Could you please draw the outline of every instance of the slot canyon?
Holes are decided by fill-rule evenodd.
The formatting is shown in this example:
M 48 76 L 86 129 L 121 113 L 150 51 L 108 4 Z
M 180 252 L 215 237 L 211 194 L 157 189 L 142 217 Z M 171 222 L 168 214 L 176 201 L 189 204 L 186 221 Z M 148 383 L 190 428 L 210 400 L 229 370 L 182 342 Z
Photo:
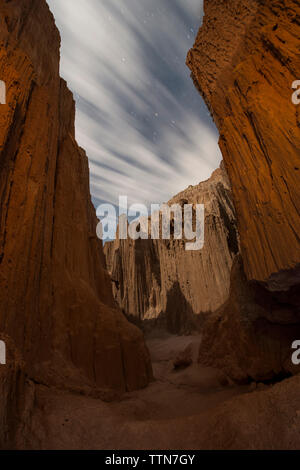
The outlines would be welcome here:
M 292 102 L 292 83 L 300 78 L 300 0 L 204 0 L 204 18 L 192 49 L 187 52 L 186 65 L 199 95 L 205 102 L 218 130 L 222 161 L 210 178 L 177 193 L 167 204 L 205 204 L 205 240 L 202 250 L 186 251 L 185 240 L 139 239 L 117 239 L 103 243 L 96 235 L 97 217 L 91 197 L 88 156 L 75 139 L 75 100 L 64 79 L 60 77 L 60 34 L 46 0 L 0 0 L 0 79 L 6 83 L 6 101 L 0 107 L 0 340 L 6 344 L 6 364 L 0 364 L 0 449 L 34 450 L 61 449 L 300 449 L 300 366 L 292 363 L 292 343 L 300 337 L 300 107 Z

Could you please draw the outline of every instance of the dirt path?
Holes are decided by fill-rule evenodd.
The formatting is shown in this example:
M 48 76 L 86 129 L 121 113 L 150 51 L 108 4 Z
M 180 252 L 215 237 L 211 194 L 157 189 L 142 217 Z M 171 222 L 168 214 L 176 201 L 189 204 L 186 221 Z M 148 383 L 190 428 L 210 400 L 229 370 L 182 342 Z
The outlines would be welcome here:
M 205 430 L 209 422 L 211 414 L 217 405 L 237 395 L 248 391 L 250 387 L 241 387 L 231 386 L 221 372 L 214 369 L 201 367 L 196 362 L 184 369 L 174 370 L 173 359 L 188 346 L 192 351 L 193 360 L 195 361 L 200 340 L 200 336 L 179 337 L 156 332 L 147 341 L 153 363 L 153 369 L 156 380 L 145 389 L 127 394 L 119 402 L 105 403 L 100 400 L 59 391 L 50 391 L 46 387 L 38 386 L 36 396 L 37 410 L 31 418 L 31 428 L 35 436 L 34 448 L 53 449 L 189 449 L 198 448 L 205 439 Z

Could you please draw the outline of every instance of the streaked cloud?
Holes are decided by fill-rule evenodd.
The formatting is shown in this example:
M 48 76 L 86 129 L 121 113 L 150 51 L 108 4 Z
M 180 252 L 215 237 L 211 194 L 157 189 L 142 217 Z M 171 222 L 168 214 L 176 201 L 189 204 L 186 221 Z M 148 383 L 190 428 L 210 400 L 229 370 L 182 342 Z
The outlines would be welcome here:
M 89 156 L 92 194 L 95 205 L 104 202 L 117 204 L 119 195 L 128 195 L 129 203 L 136 202 L 147 204 L 166 201 L 172 196 L 187 187 L 209 177 L 213 169 L 217 167 L 221 158 L 217 142 L 217 133 L 203 101 L 194 87 L 185 64 L 186 53 L 192 45 L 202 18 L 202 0 L 47 0 L 54 15 L 62 37 L 61 73 L 74 93 L 77 104 L 76 137 Z

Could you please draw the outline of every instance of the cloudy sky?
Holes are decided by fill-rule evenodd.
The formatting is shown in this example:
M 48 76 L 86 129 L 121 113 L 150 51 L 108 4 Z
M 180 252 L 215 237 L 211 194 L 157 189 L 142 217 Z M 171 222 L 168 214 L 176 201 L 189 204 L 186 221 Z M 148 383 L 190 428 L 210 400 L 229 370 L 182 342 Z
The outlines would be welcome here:
M 194 87 L 185 63 L 186 52 L 193 44 L 195 35 L 202 20 L 202 0 L 47 0 L 62 36 L 61 74 L 67 81 L 74 94 L 77 103 L 76 130 L 77 141 L 87 152 L 90 164 L 92 197 L 96 207 L 103 202 L 117 204 L 119 195 L 127 195 L 130 203 L 162 203 L 191 184 L 195 184 L 207 178 L 218 165 L 221 158 L 217 143 L 217 133 L 202 99 Z

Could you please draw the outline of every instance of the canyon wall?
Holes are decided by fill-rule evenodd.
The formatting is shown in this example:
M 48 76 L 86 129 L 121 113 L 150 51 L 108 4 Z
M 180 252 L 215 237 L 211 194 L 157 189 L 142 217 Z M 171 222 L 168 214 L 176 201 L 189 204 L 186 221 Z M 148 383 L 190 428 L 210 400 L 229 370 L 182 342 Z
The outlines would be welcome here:
M 220 135 L 220 144 L 226 168 L 231 181 L 238 222 L 245 273 L 248 279 L 263 282 L 270 290 L 286 290 L 299 282 L 300 240 L 300 190 L 299 179 L 300 175 L 299 154 L 300 145 L 299 120 L 299 108 L 292 103 L 292 83 L 299 78 L 300 62 L 299 42 L 300 38 L 299 17 L 299 0 L 254 0 L 250 2 L 246 0 L 211 0 L 204 1 L 205 17 L 193 48 L 188 54 L 187 63 L 191 70 L 194 82 L 207 104 L 219 129 Z
M 230 274 L 233 258 L 239 251 L 237 230 L 230 186 L 223 164 L 213 173 L 210 179 L 195 186 L 191 186 L 171 199 L 167 204 L 205 204 L 205 241 L 203 249 L 195 251 L 185 251 L 186 240 L 175 240 L 173 236 L 170 240 L 137 239 L 117 240 L 105 243 L 104 252 L 106 256 L 107 266 L 112 278 L 114 296 L 120 306 L 127 315 L 144 323 L 144 326 L 156 324 L 166 328 L 173 333 L 187 333 L 199 327 L 206 316 L 221 307 L 228 298 L 230 282 Z
M 101 242 L 96 237 L 96 215 L 90 199 L 88 162 L 85 153 L 76 143 L 74 128 L 75 107 L 72 95 L 59 75 L 60 36 L 45 0 L 19 0 L 0 3 L 0 79 L 5 82 L 7 91 L 6 104 L 0 105 L 0 335 L 9 343 L 7 365 L 1 365 L 0 377 L 2 394 L 0 418 L 2 422 L 10 421 L 9 414 L 14 411 L 11 404 L 20 399 L 18 391 L 23 389 L 25 380 L 68 388 L 88 393 L 97 390 L 100 395 L 111 390 L 120 392 L 145 386 L 151 377 L 151 365 L 141 332 L 127 321 L 113 300 L 110 280 L 105 269 Z
M 204 328 L 199 360 L 205 364 L 220 367 L 236 380 L 243 381 L 277 380 L 300 371 L 291 361 L 292 342 L 300 337 L 299 263 L 300 259 L 300 188 L 299 181 L 300 155 L 299 108 L 292 103 L 292 83 L 299 78 L 300 62 L 300 4 L 298 0 L 242 1 L 209 0 L 204 2 L 205 16 L 194 45 L 187 58 L 187 64 L 191 69 L 193 81 L 205 100 L 220 131 L 220 145 L 231 184 L 241 243 L 241 255 L 235 261 L 231 279 L 230 296 L 224 307 L 209 318 Z

